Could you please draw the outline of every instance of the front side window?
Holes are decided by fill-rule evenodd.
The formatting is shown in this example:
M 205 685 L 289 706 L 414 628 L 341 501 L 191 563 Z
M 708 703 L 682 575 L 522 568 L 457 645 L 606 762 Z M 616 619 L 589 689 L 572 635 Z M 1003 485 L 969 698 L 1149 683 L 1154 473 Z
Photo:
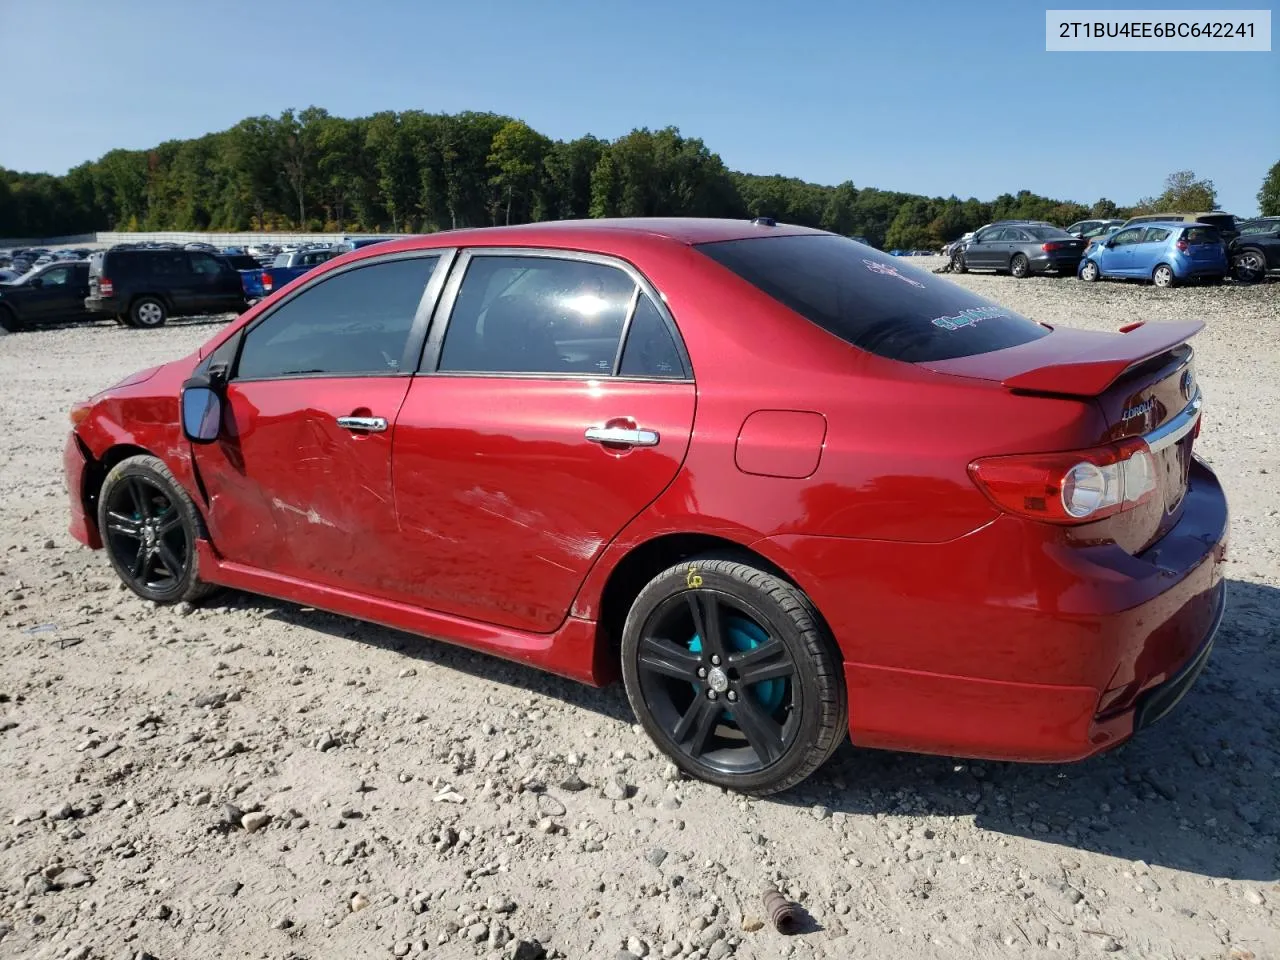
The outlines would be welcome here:
M 48 269 L 40 275 L 45 287 L 56 286 L 66 286 L 70 281 L 70 268 L 66 267 Z
M 844 238 L 825 233 L 719 241 L 697 245 L 698 250 L 791 310 L 853 346 L 890 359 L 921 362 L 975 355 L 1022 344 L 1047 336 L 1048 329 L 957 284 Z
M 302 291 L 275 310 L 246 334 L 236 373 L 239 379 L 259 379 L 298 375 L 349 376 L 400 372 L 402 358 L 424 290 L 440 258 L 431 256 L 381 262 L 340 272 Z
M 625 322 L 638 286 L 622 269 L 587 261 L 546 256 L 475 256 L 468 265 L 445 333 L 438 370 L 453 373 L 611 375 Z

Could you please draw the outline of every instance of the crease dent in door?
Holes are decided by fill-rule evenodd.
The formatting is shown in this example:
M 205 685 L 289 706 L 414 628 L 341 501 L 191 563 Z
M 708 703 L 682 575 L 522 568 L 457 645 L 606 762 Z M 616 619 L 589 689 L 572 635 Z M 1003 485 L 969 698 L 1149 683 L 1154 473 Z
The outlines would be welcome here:
M 546 633 L 562 625 L 580 586 L 604 548 L 675 479 L 684 460 L 693 423 L 695 391 L 692 383 L 436 376 L 415 378 L 397 423 L 394 445 L 393 497 L 405 547 L 396 571 L 398 590 L 430 609 L 515 629 Z M 662 437 L 657 445 L 616 448 L 587 439 L 588 428 L 623 418 Z

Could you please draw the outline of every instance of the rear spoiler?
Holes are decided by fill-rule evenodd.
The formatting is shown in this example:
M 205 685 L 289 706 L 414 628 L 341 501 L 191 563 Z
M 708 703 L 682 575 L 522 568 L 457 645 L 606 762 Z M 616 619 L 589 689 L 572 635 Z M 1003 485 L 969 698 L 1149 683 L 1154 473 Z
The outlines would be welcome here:
M 1121 333 L 1109 336 L 1106 340 L 1094 342 L 1049 364 L 1015 374 L 1003 380 L 1002 385 L 1011 390 L 1078 396 L 1098 396 L 1129 370 L 1182 344 L 1203 329 L 1204 321 L 1194 320 L 1148 324 L 1144 322 L 1124 327 Z

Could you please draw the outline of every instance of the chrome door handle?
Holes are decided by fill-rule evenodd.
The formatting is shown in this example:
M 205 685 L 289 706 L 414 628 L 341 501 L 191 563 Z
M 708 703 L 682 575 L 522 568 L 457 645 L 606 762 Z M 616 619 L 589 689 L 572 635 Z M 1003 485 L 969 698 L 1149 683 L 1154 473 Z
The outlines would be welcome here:
M 585 430 L 585 439 L 594 442 L 630 446 L 656 446 L 661 438 L 658 432 L 644 429 L 634 429 L 622 427 L 590 427 Z
M 344 416 L 337 418 L 336 422 L 339 426 L 351 431 L 369 433 L 376 433 L 385 432 L 389 426 L 386 418 L 376 417 Z

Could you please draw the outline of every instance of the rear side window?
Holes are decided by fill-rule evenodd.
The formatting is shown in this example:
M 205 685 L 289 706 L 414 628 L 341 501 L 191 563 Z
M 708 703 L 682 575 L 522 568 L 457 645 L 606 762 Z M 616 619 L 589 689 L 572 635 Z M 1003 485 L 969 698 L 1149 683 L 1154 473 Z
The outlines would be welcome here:
M 1157 242 L 1162 242 L 1168 239 L 1171 230 L 1164 228 L 1151 227 L 1146 229 L 1144 237 L 1142 242 L 1146 243 Z
M 468 266 L 447 326 L 438 368 L 440 372 L 510 374 L 578 374 L 611 375 L 624 325 L 637 285 L 623 270 L 593 262 L 549 257 L 489 255 L 475 257 Z
M 680 354 L 670 330 L 658 309 L 648 295 L 641 293 L 629 328 L 619 371 L 620 376 L 652 378 L 680 378 L 685 376 Z
M 1187 243 L 1195 245 L 1206 244 L 1212 244 L 1220 242 L 1221 238 L 1219 233 L 1214 229 L 1210 227 L 1190 227 L 1185 230 L 1183 234 L 1183 238 Z
M 938 276 L 907 265 L 899 260 L 836 235 L 810 235 L 755 238 L 701 244 L 697 249 L 787 307 L 846 342 L 880 356 L 912 363 L 980 354 L 1023 344 L 1047 335 L 1048 330 L 1013 311 Z

